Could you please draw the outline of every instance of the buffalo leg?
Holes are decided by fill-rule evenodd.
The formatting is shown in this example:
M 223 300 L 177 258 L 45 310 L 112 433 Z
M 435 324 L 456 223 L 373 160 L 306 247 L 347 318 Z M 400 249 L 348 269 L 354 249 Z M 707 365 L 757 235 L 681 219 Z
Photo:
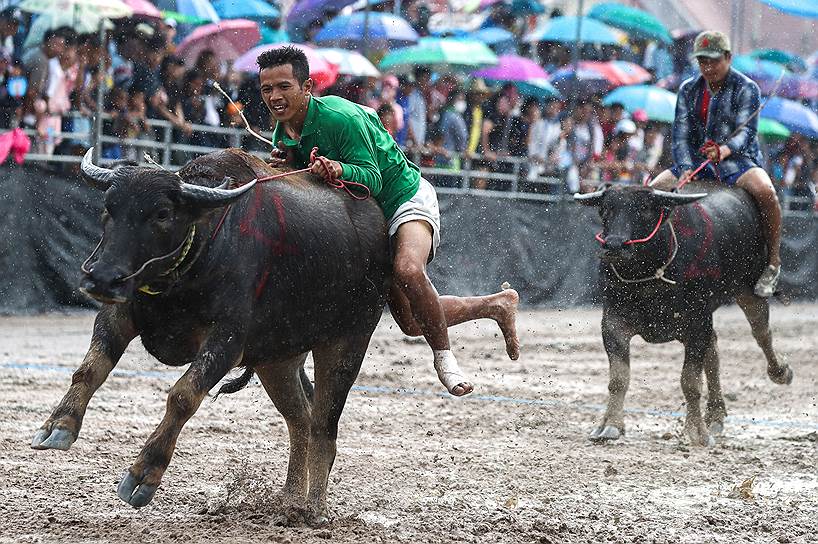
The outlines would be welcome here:
M 35 449 L 51 449 L 68 450 L 78 436 L 88 404 L 93 395 L 104 382 L 119 360 L 127 346 L 136 335 L 132 324 L 128 318 L 123 316 L 118 307 L 107 305 L 101 309 L 96 317 L 89 349 L 81 365 L 73 374 L 71 386 L 51 415 L 36 433 L 30 446 Z
M 695 335 L 687 338 L 684 343 L 685 349 L 685 357 L 681 374 L 681 386 L 687 405 L 687 412 L 684 429 L 692 444 L 704 446 L 713 445 L 712 439 L 708 435 L 702 415 L 701 408 L 702 375 L 705 359 L 712 344 L 711 339 L 713 334 L 712 327 L 712 315 L 709 319 L 705 318 L 700 321 L 701 325 L 696 325 L 708 329 L 703 331 L 696 331 Z
M 348 393 L 356 378 L 366 351 L 372 330 L 367 333 L 340 339 L 313 351 L 315 362 L 315 396 L 312 407 L 312 416 L 308 460 L 309 484 L 306 507 L 308 517 L 306 521 L 312 525 L 320 525 L 328 521 L 326 498 L 328 478 L 336 455 L 336 443 L 338 424 Z
M 136 508 L 144 506 L 151 501 L 171 460 L 177 440 L 183 426 L 194 414 L 207 394 L 241 359 L 241 346 L 243 342 L 243 335 L 237 332 L 222 331 L 212 335 L 201 349 L 196 359 L 171 389 L 167 400 L 165 416 L 155 431 L 151 434 L 134 463 L 125 474 L 117 489 L 119 497 Z
M 750 324 L 753 336 L 764 354 L 767 361 L 767 372 L 770 379 L 776 384 L 791 384 L 793 377 L 793 372 L 790 366 L 785 362 L 781 362 L 772 344 L 772 334 L 769 324 L 769 300 L 747 293 L 737 296 L 736 301 L 742 309 Z
M 286 421 L 289 434 L 289 461 L 286 481 L 281 496 L 283 506 L 302 505 L 305 501 L 308 488 L 308 476 L 307 461 L 311 424 L 311 405 L 302 384 L 301 376 L 303 365 L 308 354 L 304 353 L 288 361 L 255 368 L 256 372 L 266 392 Z
M 708 388 L 708 396 L 705 417 L 705 423 L 711 436 L 721 434 L 726 413 L 726 409 L 720 382 L 720 367 L 717 344 L 717 337 L 714 331 L 710 344 L 704 356 L 704 371 Z
M 589 438 L 593 441 L 600 441 L 615 440 L 625 433 L 624 416 L 624 402 L 630 379 L 630 340 L 632 336 L 625 329 L 622 323 L 616 318 L 604 314 L 602 322 L 602 331 L 603 343 L 609 359 L 609 394 L 607 406 L 603 419 L 600 423 L 591 433 Z

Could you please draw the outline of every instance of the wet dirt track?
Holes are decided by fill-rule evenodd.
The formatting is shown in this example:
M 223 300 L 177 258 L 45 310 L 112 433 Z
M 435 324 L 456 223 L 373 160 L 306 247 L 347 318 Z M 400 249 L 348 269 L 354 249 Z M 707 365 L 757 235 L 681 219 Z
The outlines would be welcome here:
M 93 314 L 0 319 L 0 542 L 420 542 L 817 542 L 818 536 L 818 305 L 774 306 L 772 319 L 777 348 L 795 368 L 794 384 L 780 387 L 767 380 L 763 358 L 739 309 L 726 307 L 715 314 L 728 414 L 724 435 L 713 449 L 688 447 L 680 437 L 684 404 L 679 384 L 681 344 L 649 345 L 635 338 L 632 347 L 632 378 L 627 400 L 627 436 L 616 444 L 593 445 L 586 439 L 607 397 L 607 363 L 599 332 L 600 309 L 523 311 L 520 320 L 523 354 L 519 362 L 508 361 L 494 325 L 488 322 L 454 328 L 453 342 L 462 365 L 473 374 L 478 389 L 465 401 L 441 396 L 425 343 L 403 337 L 388 316 L 383 318 L 341 421 L 336 462 L 330 479 L 329 500 L 334 522 L 322 529 L 280 527 L 272 496 L 284 482 L 287 456 L 286 425 L 256 381 L 243 391 L 203 405 L 181 434 L 176 453 L 152 504 L 138 511 L 117 499 L 115 486 L 163 415 L 167 390 L 182 370 L 161 366 L 135 341 L 90 404 L 80 438 L 68 452 L 31 450 L 30 439 L 62 396 L 87 347 Z

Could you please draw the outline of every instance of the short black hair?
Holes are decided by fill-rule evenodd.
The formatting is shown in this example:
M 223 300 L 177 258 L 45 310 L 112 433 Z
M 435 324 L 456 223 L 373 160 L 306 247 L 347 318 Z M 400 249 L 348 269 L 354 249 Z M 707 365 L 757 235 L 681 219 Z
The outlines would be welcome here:
M 285 46 L 266 51 L 257 57 L 257 63 L 260 71 L 264 69 L 289 64 L 292 66 L 293 75 L 301 86 L 309 77 L 309 64 L 304 51 L 299 48 L 291 46 Z

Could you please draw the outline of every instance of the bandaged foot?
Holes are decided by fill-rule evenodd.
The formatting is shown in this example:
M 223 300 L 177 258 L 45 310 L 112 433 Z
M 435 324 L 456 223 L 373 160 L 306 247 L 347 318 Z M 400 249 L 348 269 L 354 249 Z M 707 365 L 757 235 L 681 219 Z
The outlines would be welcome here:
M 463 372 L 460 368 L 454 355 L 451 350 L 433 350 L 434 356 L 434 366 L 440 381 L 446 388 L 449 393 L 455 396 L 463 396 L 473 391 L 473 386 L 470 380 Z

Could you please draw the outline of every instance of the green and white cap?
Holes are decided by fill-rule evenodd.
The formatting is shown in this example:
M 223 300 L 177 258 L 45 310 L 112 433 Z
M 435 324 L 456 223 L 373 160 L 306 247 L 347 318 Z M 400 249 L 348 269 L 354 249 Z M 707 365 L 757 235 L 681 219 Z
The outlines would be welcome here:
M 693 56 L 698 57 L 719 58 L 725 53 L 731 52 L 731 47 L 729 39 L 724 33 L 717 31 L 703 31 L 695 38 L 694 45 Z

